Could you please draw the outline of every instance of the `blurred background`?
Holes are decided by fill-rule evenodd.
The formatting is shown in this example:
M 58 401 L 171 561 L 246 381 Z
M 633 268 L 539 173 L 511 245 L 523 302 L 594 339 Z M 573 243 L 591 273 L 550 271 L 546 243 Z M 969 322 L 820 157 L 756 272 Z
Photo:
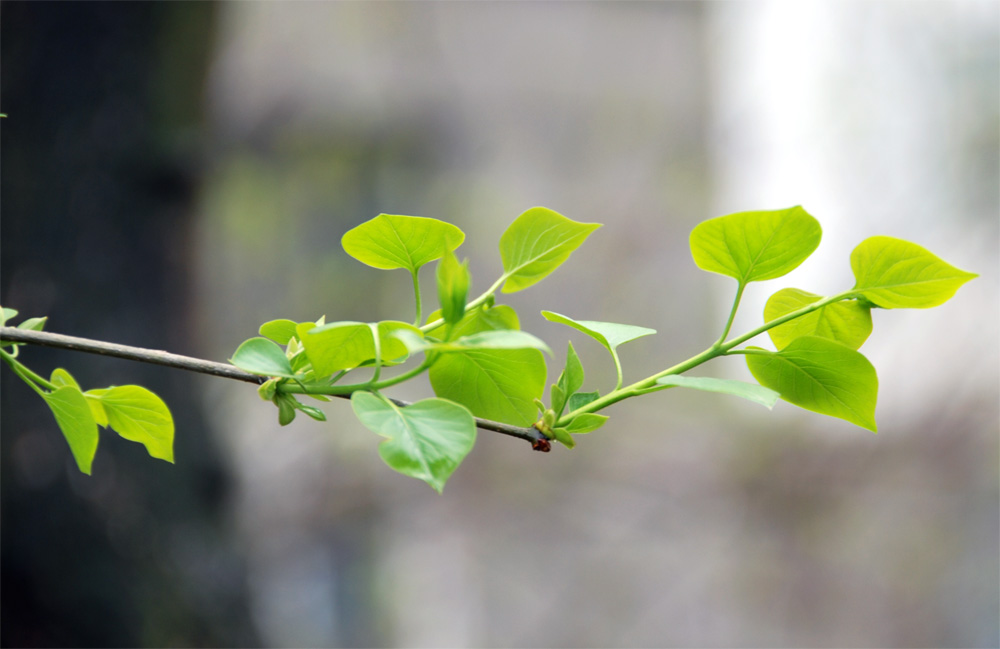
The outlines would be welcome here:
M 487 432 L 441 494 L 382 465 L 375 436 L 356 423 L 345 401 L 324 405 L 330 421 L 278 427 L 276 411 L 245 384 L 71 352 L 25 347 L 23 360 L 41 374 L 66 366 L 86 388 L 138 382 L 164 396 L 177 422 L 176 466 L 151 459 L 140 446 L 103 433 L 91 478 L 79 474 L 47 408 L 10 371 L 2 370 L 2 628 L 3 646 L 721 646 L 996 647 L 1000 642 L 1000 309 L 998 280 L 1000 183 L 1000 4 L 986 1 L 935 3 L 1 3 L 0 61 L 2 258 L 0 301 L 25 316 L 49 315 L 48 330 L 222 360 L 269 319 L 409 320 L 413 296 L 404 271 L 376 271 L 349 258 L 338 245 L 344 231 L 382 212 L 441 218 L 463 228 L 476 292 L 500 275 L 497 238 L 522 210 L 543 204 L 575 220 L 606 223 L 554 276 L 506 300 L 557 353 L 549 368 L 554 381 L 570 338 L 587 367 L 587 389 L 607 389 L 614 370 L 598 345 L 537 315 L 545 307 L 574 317 L 655 327 L 660 333 L 621 348 L 627 381 L 641 378 L 701 351 L 718 336 L 733 296 L 734 281 L 697 270 L 688 252 L 687 235 L 700 220 L 736 211 L 804 205 L 825 227 L 819 251 L 790 276 L 749 288 L 733 331 L 755 327 L 768 294 L 788 285 L 827 295 L 850 286 L 849 251 L 873 233 L 913 240 L 979 277 L 937 310 L 876 312 L 874 334 L 863 349 L 881 376 L 877 434 L 780 403 L 771 411 L 718 395 L 672 391 L 614 406 L 610 423 L 571 450 L 535 453 L 524 443 Z M 719 359 L 699 373 L 749 379 L 739 359 Z M 400 399 L 430 395 L 420 382 L 392 391 Z

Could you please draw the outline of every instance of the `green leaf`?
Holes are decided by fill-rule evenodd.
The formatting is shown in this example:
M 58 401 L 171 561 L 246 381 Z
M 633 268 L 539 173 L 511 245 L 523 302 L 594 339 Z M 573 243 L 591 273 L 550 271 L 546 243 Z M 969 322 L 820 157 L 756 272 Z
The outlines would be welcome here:
M 321 376 L 327 376 L 341 370 L 352 369 L 374 360 L 375 354 L 374 338 L 371 327 L 366 323 L 350 322 L 345 321 L 316 326 L 311 323 L 298 324 L 297 334 L 315 371 Z M 396 334 L 401 331 L 405 331 L 421 340 L 424 335 L 415 327 L 407 323 L 394 321 L 378 322 L 381 356 L 383 362 L 393 362 L 407 357 L 409 353 L 407 346 Z
M 874 367 L 862 354 L 841 344 L 825 338 L 807 336 L 796 339 L 779 352 L 769 352 L 752 346 L 746 358 L 751 373 L 762 385 L 780 393 L 782 399 L 808 410 L 843 419 L 874 432 L 877 428 L 874 417 L 877 396 L 878 380 Z
M 875 236 L 867 239 L 857 246 L 851 254 L 851 264 L 856 280 L 855 288 L 868 300 L 881 308 L 927 308 L 940 305 L 952 297 L 960 286 L 979 275 L 955 268 L 919 245 L 906 241 L 884 236 Z
M 34 317 L 23 321 L 17 325 L 17 329 L 38 331 L 42 331 L 47 320 L 47 317 Z
M 776 348 L 782 349 L 797 338 L 804 336 L 816 336 L 833 340 L 856 350 L 866 341 L 872 330 L 870 306 L 857 300 L 849 300 L 830 304 L 767 331 Z M 769 322 L 824 298 L 799 289 L 787 288 L 774 293 L 768 300 L 764 309 L 764 321 Z
M 565 446 L 571 449 L 575 447 L 575 441 L 569 431 L 564 428 L 553 428 L 551 431 L 551 437 Z
M 457 226 L 432 218 L 382 214 L 346 232 L 342 239 L 342 246 L 349 255 L 370 266 L 381 269 L 391 269 L 404 268 L 415 274 L 422 266 L 443 256 L 445 250 L 454 250 L 464 241 L 465 235 Z
M 741 284 L 776 278 L 786 274 L 801 264 L 819 245 L 822 233 L 819 222 L 799 206 L 783 210 L 743 212 L 715 218 L 702 222 L 690 234 L 690 246 L 695 263 L 701 269 L 736 278 Z
M 657 379 L 656 384 L 672 387 L 676 386 L 737 396 L 762 405 L 771 409 L 781 394 L 764 386 L 739 381 L 706 377 L 690 377 L 679 375 L 670 375 Z
M 259 327 L 259 333 L 263 336 L 270 339 L 279 344 L 283 345 L 287 345 L 292 338 L 296 335 L 296 328 L 298 323 L 287 319 L 276 319 L 263 324 Z
M 10 319 L 15 317 L 20 311 L 10 308 L 0 307 L 0 326 L 6 326 L 6 322 Z
M 591 413 L 585 413 L 575 417 L 564 427 L 566 431 L 576 434 L 588 433 L 599 428 L 604 425 L 608 418 L 607 416 Z
M 411 337 L 406 340 L 412 352 L 416 345 L 421 349 L 445 353 L 458 352 L 476 349 L 510 350 L 517 349 L 537 349 L 551 354 L 551 350 L 543 341 L 531 334 L 518 330 L 495 330 L 480 332 L 463 336 L 448 342 L 436 342 L 424 340 L 421 345 Z
M 294 378 L 295 374 L 285 353 L 276 343 L 265 338 L 257 337 L 246 340 L 238 347 L 229 362 L 235 366 L 249 373 L 270 377 L 274 376 L 288 378 Z
M 607 349 L 612 356 L 617 372 L 617 387 L 621 387 L 623 376 L 619 357 L 616 350 L 622 344 L 648 335 L 655 334 L 657 330 L 636 326 L 623 324 L 593 321 L 579 321 L 560 314 L 548 311 L 541 311 L 542 315 L 548 320 L 566 325 L 578 330 L 595 339 Z
M 295 418 L 298 401 L 292 395 L 285 393 L 277 393 L 272 400 L 278 408 L 279 420 L 279 425 L 283 427 L 291 423 Z
M 524 212 L 509 226 L 501 237 L 499 247 L 506 278 L 502 291 L 508 293 L 520 291 L 540 281 L 561 265 L 601 224 L 582 223 L 576 222 L 544 207 L 535 207 Z
M 459 405 L 443 399 L 432 398 L 420 401 L 403 409 L 370 392 L 355 392 L 351 398 L 353 410 L 364 426 L 387 439 L 379 445 L 379 454 L 388 466 L 405 475 L 425 481 L 440 494 L 447 480 L 473 447 L 476 439 L 475 421 L 469 411 Z
M 57 368 L 52 371 L 49 381 L 58 387 L 68 386 L 73 387 L 79 390 L 81 389 L 78 383 L 72 375 L 68 371 L 63 368 Z
M 471 349 L 444 354 L 429 368 L 429 379 L 436 395 L 464 405 L 476 416 L 523 426 L 534 424 L 536 412 L 533 400 L 542 397 L 546 375 L 546 367 L 543 353 L 534 349 Z M 493 331 L 516 330 L 520 327 L 516 313 L 510 306 L 501 305 L 490 308 L 481 307 L 469 312 L 455 328 L 453 333 L 462 337 Z M 428 336 L 443 332 L 443 326 L 431 331 Z
M 327 418 L 324 412 L 320 409 L 297 402 L 296 408 L 315 420 L 320 421 L 326 421 Z
M 581 388 L 585 377 L 584 369 L 570 341 L 568 347 L 566 364 L 556 384 L 551 386 L 550 392 L 552 407 L 558 417 L 563 413 L 567 400 Z
M 86 393 L 83 393 L 95 422 L 100 426 L 105 427 L 108 425 L 107 416 L 99 399 L 90 396 Z M 75 378 L 70 375 L 68 371 L 62 368 L 57 368 L 53 370 L 49 381 L 58 387 L 67 386 L 80 390 L 81 389 Z
M 461 321 L 452 329 L 452 337 L 459 338 L 484 331 L 503 330 L 516 330 L 520 328 L 519 321 L 516 311 L 508 305 L 498 305 L 490 307 L 483 305 L 466 313 Z M 446 331 L 446 325 L 441 325 L 429 331 L 426 335 L 440 339 L 443 338 Z M 428 322 L 433 322 L 441 318 L 441 313 L 439 309 L 429 316 Z
M 157 395 L 145 388 L 135 385 L 127 385 L 88 391 L 87 395 L 98 398 L 106 413 L 109 426 L 125 439 L 141 443 L 145 446 L 150 456 L 173 463 L 174 423 L 168 407 Z
M 536 409 L 533 401 L 543 395 L 546 376 L 546 367 L 543 354 L 535 349 L 517 349 L 513 350 L 473 350 L 443 354 L 429 370 L 429 379 L 436 395 L 464 405 L 476 416 L 521 426 L 528 426 L 535 422 Z
M 599 391 L 592 391 L 594 392 L 580 393 L 578 392 L 569 397 L 567 404 L 566 410 L 571 413 L 578 409 L 583 407 L 594 401 L 600 397 Z
M 96 453 L 99 439 L 99 431 L 86 399 L 78 387 L 70 385 L 64 385 L 54 391 L 41 394 L 53 413 L 59 427 L 67 441 L 79 469 L 82 473 L 90 475 L 93 459 Z
M 442 315 L 446 323 L 457 323 L 464 317 L 467 296 L 470 286 L 470 275 L 468 269 L 468 260 L 460 263 L 452 251 L 447 250 L 438 265 L 436 274 L 439 299 Z
M 598 341 L 613 354 L 619 345 L 656 333 L 656 330 L 632 325 L 592 321 L 579 321 L 560 314 L 549 311 L 541 311 L 542 315 L 548 320 L 566 325 L 584 333 Z

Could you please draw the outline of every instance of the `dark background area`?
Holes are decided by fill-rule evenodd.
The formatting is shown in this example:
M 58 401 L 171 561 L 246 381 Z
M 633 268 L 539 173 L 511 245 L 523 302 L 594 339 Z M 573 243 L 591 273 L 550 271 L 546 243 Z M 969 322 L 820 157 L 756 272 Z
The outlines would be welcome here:
M 3 240 L 0 294 L 24 316 L 48 314 L 51 328 L 82 336 L 192 354 L 197 346 L 190 336 L 190 263 L 188 253 L 195 196 L 202 174 L 203 91 L 217 8 L 210 3 L 59 3 L 3 2 L 0 77 L 4 112 L 0 190 Z M 78 473 L 51 429 L 48 409 L 12 372 L 3 372 L 2 445 L 2 645 L 7 646 L 181 646 L 254 645 L 257 641 L 248 617 L 240 558 L 233 553 L 225 516 L 231 481 L 208 431 L 192 377 L 140 364 L 34 348 L 24 354 L 29 365 L 46 376 L 56 365 L 68 368 L 85 388 L 134 383 L 149 387 L 170 404 L 178 428 L 177 453 L 186 460 L 173 465 L 150 460 L 142 447 L 103 432 L 91 479 Z

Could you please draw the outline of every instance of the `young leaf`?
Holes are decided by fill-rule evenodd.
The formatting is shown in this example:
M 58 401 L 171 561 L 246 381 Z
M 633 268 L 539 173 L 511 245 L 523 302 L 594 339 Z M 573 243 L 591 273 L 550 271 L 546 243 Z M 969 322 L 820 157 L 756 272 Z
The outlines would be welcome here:
M 518 330 L 520 326 L 518 317 L 515 310 L 508 305 L 487 306 L 483 305 L 466 313 L 461 321 L 452 330 L 453 337 L 458 338 L 484 331 L 501 330 Z M 429 331 L 427 336 L 442 339 L 447 328 L 444 324 Z M 431 313 L 427 322 L 434 322 L 442 317 L 440 310 Z
M 47 317 L 34 317 L 25 320 L 17 325 L 17 329 L 38 331 L 42 331 L 47 320 Z
M 438 264 L 436 276 L 442 316 L 446 323 L 457 323 L 461 320 L 465 312 L 466 300 L 470 285 L 470 275 L 468 269 L 468 261 L 460 263 L 452 251 L 448 250 Z
M 286 393 L 277 393 L 272 400 L 278 408 L 279 421 L 279 425 L 283 427 L 291 423 L 295 419 L 297 399 L 291 395 Z
M 342 246 L 349 255 L 370 266 L 381 269 L 391 269 L 404 268 L 415 274 L 422 266 L 443 256 L 445 250 L 454 250 L 464 241 L 465 235 L 457 226 L 432 218 L 382 214 L 346 232 L 342 239 Z
M 80 390 L 81 388 L 75 379 L 64 368 L 57 368 L 53 370 L 49 381 L 58 387 L 67 386 Z M 83 393 L 95 422 L 100 426 L 105 427 L 108 425 L 107 416 L 99 399 L 92 397 L 85 393 Z
M 550 321 L 564 324 L 578 330 L 595 339 L 609 351 L 614 361 L 618 379 L 617 387 L 622 386 L 622 371 L 620 362 L 616 349 L 622 344 L 648 335 L 655 334 L 657 330 L 631 325 L 592 321 L 578 321 L 563 315 L 548 311 L 541 311 L 543 317 Z
M 777 349 L 783 348 L 798 337 L 811 335 L 833 340 L 856 350 L 862 345 L 871 333 L 872 325 L 870 306 L 857 300 L 848 300 L 830 304 L 767 331 Z M 820 300 L 822 296 L 792 288 L 786 288 L 775 293 L 768 300 L 764 309 L 764 321 L 768 322 Z
M 257 337 L 246 340 L 238 347 L 230 361 L 233 365 L 250 373 L 265 376 L 275 376 L 287 378 L 294 378 L 295 374 L 285 353 L 276 343 L 264 338 Z
M 10 308 L 0 307 L 0 326 L 6 326 L 6 322 L 17 315 L 20 311 Z
M 141 443 L 145 446 L 150 456 L 173 463 L 174 424 L 171 413 L 166 405 L 157 395 L 145 388 L 135 385 L 127 385 L 88 391 L 87 395 L 98 398 L 106 413 L 109 426 L 125 439 Z
M 96 453 L 99 439 L 98 428 L 86 399 L 77 386 L 64 385 L 54 391 L 41 394 L 53 413 L 59 427 L 67 441 L 79 469 L 82 473 L 90 475 L 93 459 Z
M 742 284 L 781 277 L 797 267 L 818 247 L 822 232 L 819 222 L 800 207 L 796 206 L 788 209 L 772 211 L 741 212 L 704 221 L 694 228 L 690 236 L 690 246 L 695 263 L 701 269 L 733 277 Z
M 499 247 L 506 278 L 502 289 L 504 293 L 517 292 L 536 283 L 551 273 L 569 257 L 571 253 L 583 243 L 589 235 L 602 225 L 576 222 L 544 207 L 535 207 L 524 212 L 510 225 L 501 237 Z
M 336 322 L 318 326 L 308 323 L 298 324 L 297 334 L 315 371 L 321 376 L 327 376 L 341 370 L 356 368 L 375 358 L 375 346 L 371 328 L 367 323 L 349 322 Z M 423 334 L 414 326 L 404 322 L 384 321 L 377 324 L 380 340 L 381 359 L 383 363 L 397 361 L 407 357 L 409 353 L 407 345 L 394 334 L 404 330 L 419 339 L 423 339 Z
M 429 369 L 429 378 L 435 395 L 465 405 L 475 416 L 521 426 L 529 426 L 535 421 L 536 409 L 533 401 L 543 395 L 546 376 L 546 367 L 543 354 L 536 349 L 484 350 L 445 353 Z
M 608 416 L 591 413 L 585 413 L 575 417 L 564 427 L 566 431 L 577 434 L 588 433 L 600 428 L 607 420 Z
M 689 377 L 681 375 L 670 375 L 657 379 L 656 383 L 660 385 L 682 387 L 727 394 L 740 397 L 762 405 L 768 408 L 772 408 L 780 396 L 778 392 L 762 386 L 735 380 L 730 380 L 707 377 Z
M 388 466 L 405 475 L 423 480 L 440 493 L 448 479 L 474 445 L 476 438 L 476 425 L 472 415 L 460 405 L 438 398 L 425 399 L 402 409 L 370 392 L 355 392 L 351 398 L 353 410 L 364 426 L 387 439 L 379 445 L 379 454 Z
M 808 410 L 843 419 L 874 432 L 877 430 L 874 415 L 877 395 L 878 381 L 874 367 L 862 354 L 841 344 L 825 338 L 808 336 L 797 338 L 779 352 L 769 352 L 752 346 L 746 358 L 751 373 L 762 385 L 780 393 L 782 399 Z
M 552 407 L 557 417 L 562 415 L 568 399 L 574 395 L 582 386 L 585 376 L 582 365 L 570 341 L 568 347 L 566 364 L 556 384 L 550 388 Z
M 952 297 L 960 286 L 979 275 L 957 269 L 920 246 L 904 240 L 883 236 L 875 236 L 867 239 L 857 246 L 851 254 L 851 266 L 856 278 L 855 288 L 868 300 L 881 308 L 927 308 L 940 305 Z
M 444 354 L 429 368 L 429 379 L 436 395 L 464 405 L 476 416 L 528 427 L 535 420 L 534 399 L 540 399 L 543 393 L 546 374 L 545 360 L 542 353 L 534 349 L 494 350 L 484 349 L 472 349 Z M 461 322 L 455 326 L 453 334 L 462 337 L 472 336 L 483 332 L 519 330 L 519 324 L 516 312 L 509 306 L 501 305 L 489 308 L 481 307 L 467 313 Z M 437 335 L 443 332 L 443 326 L 431 331 L 428 335 Z
M 569 431 L 564 428 L 558 427 L 550 430 L 552 438 L 561 443 L 566 447 L 571 449 L 575 447 L 575 441 Z
M 583 393 L 578 392 L 568 398 L 566 410 L 572 412 L 587 405 L 600 397 L 599 391 L 595 391 L 591 392 Z
M 283 345 L 287 345 L 296 334 L 297 323 L 291 320 L 285 319 L 278 319 L 267 322 L 261 325 L 259 329 L 260 335 L 270 339 L 279 344 Z

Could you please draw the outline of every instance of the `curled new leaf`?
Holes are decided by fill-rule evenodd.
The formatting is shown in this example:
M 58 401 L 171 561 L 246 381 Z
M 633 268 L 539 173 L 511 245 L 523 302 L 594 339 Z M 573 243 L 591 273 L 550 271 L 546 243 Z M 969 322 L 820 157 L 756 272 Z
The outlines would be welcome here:
M 734 380 L 705 377 L 691 377 L 680 375 L 670 375 L 657 379 L 656 383 L 663 386 L 674 387 L 682 387 L 737 396 L 765 406 L 769 409 L 773 407 L 780 396 L 778 392 L 763 386 Z
M 464 317 L 467 296 L 470 285 L 470 275 L 468 269 L 468 260 L 460 263 L 452 251 L 447 250 L 438 265 L 436 277 L 442 317 L 446 323 L 455 324 Z
M 781 277 L 797 267 L 818 247 L 822 233 L 819 222 L 799 206 L 783 210 L 743 212 L 715 218 L 702 222 L 690 234 L 690 246 L 695 263 L 701 269 L 733 277 L 742 284 Z

